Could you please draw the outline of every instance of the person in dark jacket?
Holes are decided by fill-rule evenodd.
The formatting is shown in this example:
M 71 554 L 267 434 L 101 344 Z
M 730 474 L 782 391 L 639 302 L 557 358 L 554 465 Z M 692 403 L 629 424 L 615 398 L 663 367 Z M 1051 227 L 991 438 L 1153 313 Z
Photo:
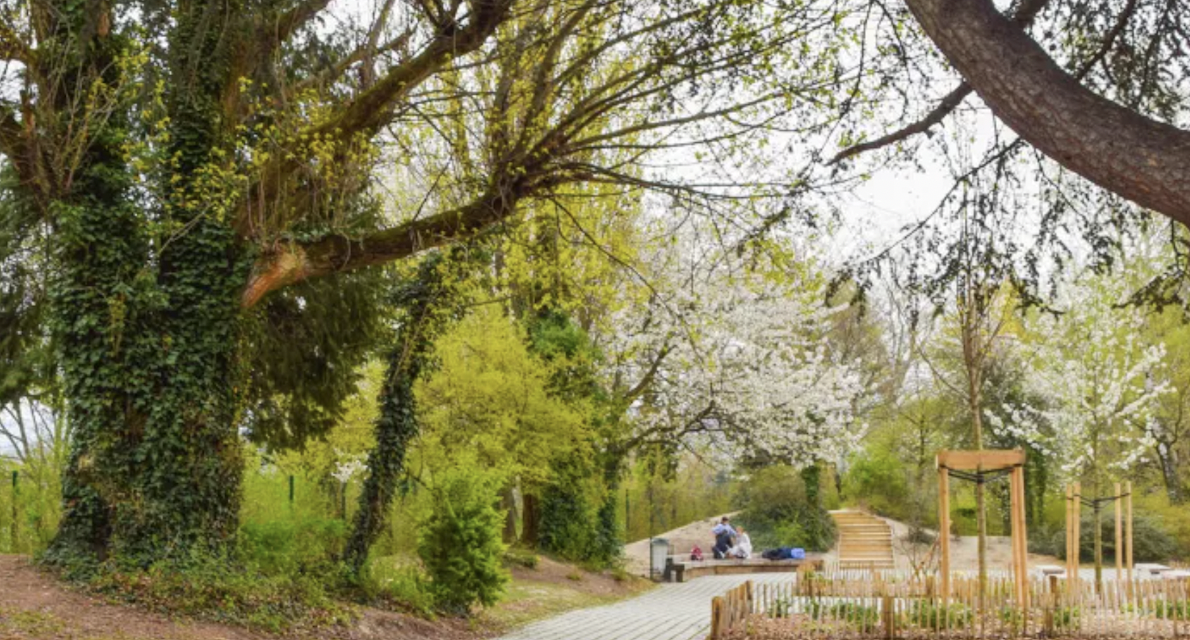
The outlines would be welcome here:
M 713 549 L 715 559 L 722 559 L 726 557 L 727 553 L 733 546 L 736 533 L 733 527 L 731 526 L 729 517 L 724 516 L 718 524 L 712 529 L 712 533 L 715 537 L 716 542 Z

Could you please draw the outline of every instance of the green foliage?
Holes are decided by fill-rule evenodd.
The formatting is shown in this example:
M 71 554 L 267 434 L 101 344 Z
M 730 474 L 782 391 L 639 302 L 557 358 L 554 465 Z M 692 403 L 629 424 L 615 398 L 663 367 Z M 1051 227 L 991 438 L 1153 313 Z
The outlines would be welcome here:
M 307 517 L 281 521 L 272 521 L 260 523 L 244 523 L 240 531 L 239 550 L 250 567 L 266 575 L 285 575 L 308 574 L 317 575 L 321 572 L 337 569 L 331 561 L 343 548 L 346 537 L 346 527 L 342 519 Z
M 61 514 L 60 481 L 55 469 L 49 466 L 31 466 L 15 464 L 0 458 L 0 553 L 15 553 L 38 554 L 46 548 L 55 535 Z M 12 486 L 13 472 L 18 474 L 17 487 Z
M 1134 485 L 1134 520 L 1139 516 L 1151 519 L 1158 528 L 1168 534 L 1174 543 L 1176 549 L 1166 559 L 1173 558 L 1190 559 L 1190 511 L 1185 503 L 1172 503 L 1165 491 L 1160 491 L 1138 495 Z M 1136 542 L 1138 549 L 1140 543 Z
M 1190 620 L 1190 601 L 1184 600 L 1177 600 L 1171 601 L 1159 600 L 1154 603 L 1153 615 L 1158 618 L 1183 621 Z
M 384 296 L 387 292 L 386 273 L 374 271 L 338 275 L 303 283 L 271 295 L 255 308 L 245 330 L 249 376 L 246 403 L 249 408 L 246 427 L 251 440 L 273 449 L 299 448 L 311 439 L 325 436 L 331 428 L 345 418 L 345 403 L 359 389 L 360 371 L 365 357 L 382 341 L 392 339 L 383 326 Z
M 876 607 L 863 605 L 852 602 L 839 602 L 828 604 L 815 599 L 810 602 L 809 609 L 809 615 L 813 621 L 840 621 L 858 630 L 874 629 L 879 622 L 879 612 Z
M 592 456 L 589 437 L 590 405 L 582 398 L 565 399 L 555 392 L 552 381 L 565 375 L 568 360 L 545 361 L 530 351 L 525 331 L 497 307 L 480 307 L 435 341 L 436 367 L 415 387 L 423 425 L 417 453 L 419 460 L 436 468 L 451 466 L 459 449 L 476 451 L 476 462 L 511 483 L 519 479 L 524 486 L 537 486 L 551 478 L 553 460 L 581 449 L 581 456 Z
M 892 450 L 874 443 L 851 459 L 842 480 L 842 499 L 844 503 L 861 507 L 887 517 L 907 522 L 916 521 L 921 517 L 913 501 L 906 498 L 914 494 L 909 489 L 909 468 Z
M 374 427 L 375 445 L 369 453 L 367 464 L 368 473 L 360 498 L 346 555 L 349 566 L 357 573 L 364 567 L 372 546 L 384 528 L 397 487 L 397 480 L 404 467 L 409 441 L 418 434 L 419 422 L 414 385 L 431 361 L 434 340 L 464 313 L 460 283 L 471 265 L 466 258 L 470 257 L 465 246 L 448 253 L 434 253 L 422 261 L 415 276 L 408 279 L 394 292 L 393 304 L 402 311 L 403 326 L 387 356 L 387 367 L 380 397 L 380 411 Z
M 1175 557 L 1178 549 L 1176 542 L 1164 529 L 1158 520 L 1148 515 L 1134 513 L 1133 524 L 1133 557 L 1135 562 L 1166 562 Z M 1080 547 L 1080 562 L 1094 561 L 1094 527 L 1093 516 L 1084 509 L 1081 518 Z M 1104 559 L 1114 558 L 1114 516 L 1109 517 L 1106 513 L 1102 521 L 1101 535 Z M 1051 551 L 1061 559 L 1065 559 L 1065 529 L 1055 531 Z
M 1070 630 L 1078 628 L 1080 624 L 1081 608 L 1074 606 L 1063 606 L 1057 608 L 1054 613 L 1054 628 L 1060 630 Z
M 356 584 L 361 594 L 367 602 L 390 608 L 406 611 L 424 617 L 432 617 L 435 613 L 435 602 L 430 582 L 422 569 L 416 566 L 403 565 L 387 559 L 375 559 L 357 579 Z
M 571 561 L 592 563 L 597 566 L 608 566 L 620 557 L 621 549 L 614 516 L 615 504 L 608 501 L 615 497 L 605 496 L 600 474 L 590 463 L 576 456 L 570 456 L 554 464 L 553 481 L 544 488 L 541 495 L 541 512 L 539 526 L 539 545 L 542 550 Z M 606 521 L 610 512 L 611 522 Z
M 630 540 L 642 540 L 659 531 L 664 531 L 698 520 L 732 511 L 732 478 L 728 470 L 714 467 L 695 455 L 686 452 L 671 473 L 650 464 L 649 460 L 638 457 L 624 483 L 623 490 L 615 497 L 621 521 L 625 523 L 625 539 Z M 623 494 L 627 491 L 627 504 Z
M 499 599 L 510 577 L 500 564 L 505 548 L 501 541 L 502 517 L 492 506 L 496 495 L 489 478 L 474 470 L 461 467 L 440 476 L 434 489 L 435 507 L 430 516 L 419 524 L 418 552 L 431 579 L 430 590 L 437 608 L 452 613 L 467 614 L 474 603 L 490 607 Z
M 801 547 L 809 551 L 824 551 L 832 548 L 837 533 L 833 521 L 824 507 L 808 500 L 803 473 L 785 465 L 772 465 L 755 471 L 738 486 L 735 502 L 742 510 L 737 520 L 738 525 L 748 529 L 755 550 L 780 546 Z

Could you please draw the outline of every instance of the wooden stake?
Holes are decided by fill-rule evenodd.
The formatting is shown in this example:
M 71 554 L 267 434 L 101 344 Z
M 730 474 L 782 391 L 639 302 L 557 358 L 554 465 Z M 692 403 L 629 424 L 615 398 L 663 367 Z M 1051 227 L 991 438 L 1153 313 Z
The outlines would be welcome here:
M 1114 538 L 1116 579 L 1118 583 L 1123 577 L 1123 566 L 1122 513 L 1123 509 L 1121 484 L 1117 482 L 1115 485 L 1115 523 Z
M 950 515 L 949 492 L 949 476 L 948 469 L 944 467 L 939 467 L 939 528 L 940 556 L 941 596 L 944 605 L 948 603 L 951 594 L 950 559 Z
M 1075 485 L 1067 483 L 1066 488 L 1066 577 L 1067 581 L 1071 581 L 1075 575 L 1075 560 L 1073 560 L 1073 542 L 1070 541 L 1075 539 Z M 1067 582 L 1067 584 L 1073 584 L 1073 582 Z
M 1017 582 L 1017 600 L 1023 616 L 1028 607 L 1029 600 L 1028 585 L 1028 547 L 1025 502 L 1024 471 L 1023 467 L 1018 467 L 1013 470 L 1011 478 L 1012 490 L 1011 502 L 1014 518 L 1013 535 L 1017 542 L 1018 552 L 1014 569 L 1018 577 Z
M 1075 482 L 1073 488 L 1072 513 L 1072 553 L 1073 571 L 1070 578 L 1077 598 L 1081 593 L 1081 581 L 1079 575 L 1079 570 L 1081 555 L 1081 483 Z
M 1132 501 L 1132 485 L 1130 481 L 1125 482 L 1125 529 L 1126 527 L 1125 538 L 1126 550 L 1125 559 L 1128 583 L 1131 585 L 1134 578 L 1133 571 L 1133 524 Z

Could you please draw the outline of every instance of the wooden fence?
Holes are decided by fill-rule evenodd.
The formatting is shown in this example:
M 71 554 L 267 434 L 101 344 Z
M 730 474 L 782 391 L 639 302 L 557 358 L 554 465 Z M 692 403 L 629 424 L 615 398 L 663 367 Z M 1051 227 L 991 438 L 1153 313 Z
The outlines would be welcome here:
M 954 638 L 1046 638 L 1064 636 L 1095 638 L 1114 637 L 1190 638 L 1190 581 L 1164 580 L 1105 581 L 1098 589 L 1091 581 L 1081 580 L 1071 585 L 1057 576 L 1028 579 L 1029 607 L 1019 608 L 1015 590 L 1016 581 L 1010 576 L 990 577 L 981 599 L 977 577 L 956 576 L 951 579 L 951 598 L 942 598 L 934 575 L 922 580 L 901 579 L 893 572 L 879 572 L 864 579 L 855 577 L 853 571 L 826 574 L 804 573 L 782 583 L 745 584 L 713 603 L 711 640 L 720 640 L 752 622 L 771 629 L 793 627 L 799 637 L 923 638 L 928 636 Z

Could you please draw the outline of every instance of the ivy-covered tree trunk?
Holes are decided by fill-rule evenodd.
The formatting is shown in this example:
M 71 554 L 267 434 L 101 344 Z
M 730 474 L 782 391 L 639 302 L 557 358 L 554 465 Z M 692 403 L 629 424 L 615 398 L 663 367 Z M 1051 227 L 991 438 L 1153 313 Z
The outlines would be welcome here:
M 400 473 L 403 469 L 408 442 L 417 434 L 418 424 L 414 385 L 432 352 L 434 339 L 463 313 L 455 289 L 460 275 L 449 268 L 463 266 L 460 257 L 466 252 L 460 251 L 450 256 L 432 255 L 423 262 L 415 279 L 398 291 L 395 303 L 404 309 L 402 326 L 393 349 L 389 352 L 385 380 L 380 396 L 380 414 L 375 425 L 376 444 L 369 453 L 367 466 L 368 470 L 344 559 L 357 575 L 365 566 L 370 549 L 385 528 Z
M 418 349 L 410 344 L 411 340 L 406 338 L 390 353 L 385 382 L 381 392 L 381 411 L 375 427 L 376 444 L 369 454 L 367 465 L 368 471 L 345 555 L 348 564 L 357 575 L 366 563 L 370 549 L 385 527 L 399 476 L 403 468 L 408 441 L 416 435 L 418 429 L 413 384 L 420 370 L 421 353 L 410 353 Z
M 129 63 L 120 38 L 106 34 L 110 8 L 100 2 L 64 6 L 60 45 L 78 57 L 77 75 L 103 85 L 65 82 L 64 110 L 80 103 L 93 137 L 69 187 L 52 201 L 60 241 L 59 274 L 52 287 L 52 317 L 61 347 L 60 357 L 73 436 L 70 460 L 62 481 L 65 507 L 61 528 L 50 550 L 49 559 L 70 565 L 115 557 L 138 566 L 198 549 L 218 552 L 236 531 L 242 461 L 235 422 L 238 291 L 247 276 L 238 257 L 235 235 L 219 215 L 220 188 L 204 181 L 225 137 L 218 98 L 228 79 L 220 30 L 203 27 L 207 20 L 221 22 L 236 9 L 227 3 L 181 3 L 170 39 L 176 45 L 165 108 L 169 114 L 170 191 L 160 208 L 148 206 L 134 190 L 125 146 L 130 124 L 119 102 L 119 88 L 130 80 L 119 76 Z M 165 242 L 153 243 L 145 232 L 154 221 L 180 229 Z

